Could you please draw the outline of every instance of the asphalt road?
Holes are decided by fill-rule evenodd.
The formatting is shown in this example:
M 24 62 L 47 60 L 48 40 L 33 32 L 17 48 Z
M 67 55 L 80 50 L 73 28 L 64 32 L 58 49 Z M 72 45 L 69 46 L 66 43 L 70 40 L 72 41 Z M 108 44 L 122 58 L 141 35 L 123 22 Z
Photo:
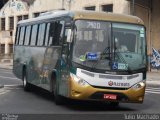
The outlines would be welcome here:
M 159 105 L 160 97 L 160 85 L 159 87 L 151 86 L 147 86 L 144 103 L 142 104 L 138 104 L 120 103 L 119 107 L 114 108 L 109 105 L 105 103 L 85 102 L 76 101 L 66 100 L 67 102 L 63 105 L 59 106 L 55 105 L 53 96 L 47 92 L 43 90 L 34 88 L 32 92 L 24 92 L 22 85 L 22 81 L 18 79 L 13 75 L 11 70 L 1 69 L 0 70 L 0 84 L 2 84 L 5 86 L 2 88 L 0 88 L 0 113 L 4 113 L 25 114 L 121 114 L 146 113 L 160 113 L 160 103 Z

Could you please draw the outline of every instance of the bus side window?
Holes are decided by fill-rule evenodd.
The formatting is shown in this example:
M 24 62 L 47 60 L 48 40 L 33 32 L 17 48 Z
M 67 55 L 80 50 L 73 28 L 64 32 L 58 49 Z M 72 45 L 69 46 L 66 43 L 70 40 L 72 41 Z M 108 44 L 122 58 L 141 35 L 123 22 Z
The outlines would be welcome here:
M 69 50 L 67 41 L 67 37 L 68 31 L 69 29 L 66 28 L 64 32 L 64 37 L 62 47 L 62 55 L 63 63 L 67 64 L 68 54 Z
M 59 45 L 60 43 L 60 37 L 62 29 L 62 23 L 61 25 L 59 21 L 55 21 L 57 22 L 51 23 L 49 34 L 49 43 L 50 47 L 52 45 Z
M 44 44 L 45 33 L 46 23 L 42 23 L 44 24 L 40 24 L 39 29 L 38 36 L 38 40 L 37 45 L 39 46 L 43 46 Z
M 45 42 L 45 46 L 47 46 L 49 41 L 49 35 L 50 23 L 47 23 L 46 27 L 46 31 Z
M 53 45 L 59 45 L 62 38 L 61 39 L 62 27 L 64 23 L 63 23 L 59 21 L 57 21 L 55 25 L 55 32 L 54 36 Z
M 23 45 L 24 38 L 25 32 L 25 26 L 21 27 L 20 33 L 19 44 L 19 45 Z
M 49 35 L 49 45 L 48 43 L 49 46 L 53 45 L 52 42 L 53 44 L 53 39 L 55 28 L 55 22 L 53 22 L 50 24 Z
M 31 41 L 30 45 L 33 46 L 37 45 L 36 44 L 37 37 L 38 25 L 36 24 L 37 25 L 33 25 L 31 37 Z
M 20 27 L 17 27 L 16 36 L 16 37 L 15 41 L 16 39 L 15 44 L 18 45 L 19 41 L 19 37 L 20 33 L 19 35 L 20 31 Z
M 31 30 L 31 26 L 27 26 L 26 31 L 25 40 L 24 45 L 29 45 L 30 36 Z

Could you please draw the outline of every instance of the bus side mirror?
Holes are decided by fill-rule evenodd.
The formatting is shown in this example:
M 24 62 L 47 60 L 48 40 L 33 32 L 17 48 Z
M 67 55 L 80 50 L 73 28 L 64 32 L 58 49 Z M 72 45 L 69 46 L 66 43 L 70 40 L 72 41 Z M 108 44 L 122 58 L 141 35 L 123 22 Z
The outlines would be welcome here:
M 67 38 L 67 42 L 70 43 L 72 42 L 72 33 L 71 29 L 68 29 Z

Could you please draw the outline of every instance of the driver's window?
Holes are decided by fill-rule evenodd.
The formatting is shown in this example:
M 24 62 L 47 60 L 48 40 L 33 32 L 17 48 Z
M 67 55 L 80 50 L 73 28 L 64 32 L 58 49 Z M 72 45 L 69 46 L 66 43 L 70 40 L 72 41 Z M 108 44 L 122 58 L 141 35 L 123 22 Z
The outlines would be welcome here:
M 68 54 L 69 50 L 69 46 L 67 42 L 67 40 L 68 30 L 70 29 L 66 28 L 64 32 L 64 39 L 62 45 L 62 58 L 64 63 L 67 64 Z

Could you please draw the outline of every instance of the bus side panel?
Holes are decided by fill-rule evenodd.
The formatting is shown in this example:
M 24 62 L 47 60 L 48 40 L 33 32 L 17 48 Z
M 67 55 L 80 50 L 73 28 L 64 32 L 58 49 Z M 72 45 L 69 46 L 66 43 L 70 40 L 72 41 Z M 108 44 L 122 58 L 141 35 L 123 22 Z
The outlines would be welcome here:
M 45 52 L 46 48 L 44 47 L 26 47 L 25 50 L 26 51 L 25 54 L 26 68 L 27 72 L 26 75 L 27 73 L 27 78 L 28 82 L 37 86 L 41 87 L 40 84 L 40 82 L 43 78 L 41 74 L 42 74 L 42 69 L 44 57 Z
M 53 89 L 55 82 L 58 82 L 59 84 L 60 76 L 60 72 L 59 74 L 60 69 L 60 65 L 61 51 L 61 47 L 57 46 L 53 47 L 48 47 L 45 52 L 44 56 L 44 60 L 42 68 L 42 73 L 43 79 L 40 84 L 42 85 L 42 87 L 52 92 L 54 88 Z M 52 73 L 53 71 L 55 75 L 56 74 L 55 78 L 57 79 L 52 79 Z
M 15 46 L 14 49 L 13 65 L 13 72 L 17 78 L 22 79 L 23 73 L 23 66 L 25 62 L 24 58 L 25 58 L 24 54 L 25 54 L 24 50 L 25 51 L 24 47 L 20 46 Z

